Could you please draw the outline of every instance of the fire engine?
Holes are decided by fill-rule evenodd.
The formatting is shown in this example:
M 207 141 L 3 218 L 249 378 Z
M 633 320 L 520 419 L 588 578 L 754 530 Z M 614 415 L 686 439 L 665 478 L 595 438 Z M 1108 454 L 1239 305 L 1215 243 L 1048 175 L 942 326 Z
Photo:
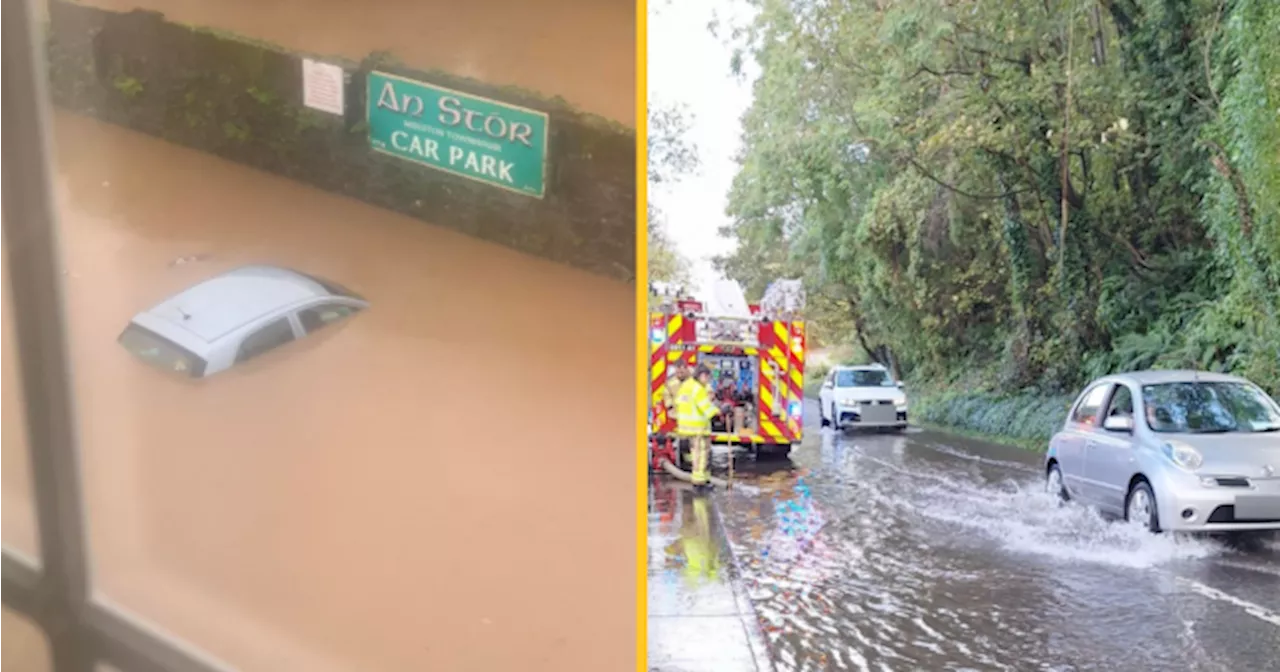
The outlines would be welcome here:
M 685 298 L 667 302 L 650 314 L 650 431 L 653 456 L 669 454 L 677 423 L 661 404 L 668 375 L 674 376 L 674 364 L 682 360 L 691 366 L 706 365 L 712 370 L 712 392 L 718 401 L 731 399 L 732 411 L 721 415 L 712 423 L 712 442 L 745 446 L 756 456 L 785 457 L 802 438 L 803 383 L 805 346 L 805 324 L 799 319 L 777 319 L 763 313 L 758 304 L 748 305 L 750 317 L 708 314 L 705 303 Z

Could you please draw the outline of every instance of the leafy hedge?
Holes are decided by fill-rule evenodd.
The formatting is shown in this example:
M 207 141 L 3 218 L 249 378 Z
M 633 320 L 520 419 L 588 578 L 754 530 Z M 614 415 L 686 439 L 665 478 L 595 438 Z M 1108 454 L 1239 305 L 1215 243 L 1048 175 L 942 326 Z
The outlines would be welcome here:
M 1000 394 L 986 391 L 921 389 L 913 387 L 911 391 L 911 409 L 916 420 L 980 435 L 1019 446 L 1043 450 L 1051 436 L 1060 428 L 1074 396 L 1046 394 L 1033 391 L 1023 391 L 1013 394 Z
M 61 0 L 50 0 L 47 46 L 52 99 L 59 106 L 443 226 L 588 271 L 629 281 L 635 278 L 635 132 L 630 128 L 572 109 L 567 103 L 510 87 L 500 87 L 438 71 L 417 71 L 396 63 L 387 54 L 375 53 L 359 62 L 323 56 L 348 72 L 345 119 L 302 106 L 301 61 L 305 55 L 231 35 L 169 21 L 152 11 L 114 12 Z M 549 113 L 550 119 L 546 198 L 539 201 L 371 151 L 368 145 L 364 106 L 367 74 L 373 68 Z

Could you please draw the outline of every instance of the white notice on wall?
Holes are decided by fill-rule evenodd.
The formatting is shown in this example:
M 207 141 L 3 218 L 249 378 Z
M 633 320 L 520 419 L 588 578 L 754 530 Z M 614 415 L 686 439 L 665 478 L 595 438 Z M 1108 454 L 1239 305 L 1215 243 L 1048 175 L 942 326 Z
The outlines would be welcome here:
M 303 59 L 303 103 L 308 107 L 338 115 L 344 115 L 344 73 L 342 67 L 308 59 Z

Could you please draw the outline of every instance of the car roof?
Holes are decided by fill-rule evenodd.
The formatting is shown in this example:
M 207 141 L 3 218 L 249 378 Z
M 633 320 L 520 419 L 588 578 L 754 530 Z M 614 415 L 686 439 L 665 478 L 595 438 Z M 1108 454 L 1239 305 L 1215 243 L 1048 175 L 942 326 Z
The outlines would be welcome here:
M 1212 372 L 1189 370 L 1149 370 L 1110 375 L 1099 380 L 1101 381 L 1125 382 L 1140 385 L 1195 382 L 1215 382 L 1250 383 L 1246 379 L 1226 374 Z
M 314 298 L 331 296 L 330 292 L 316 280 L 296 271 L 272 266 L 257 265 L 237 268 L 204 281 L 177 294 L 136 316 L 133 322 L 168 336 L 179 330 L 205 343 L 210 343 L 242 327 L 266 316 Z M 189 337 L 180 340 L 191 342 Z

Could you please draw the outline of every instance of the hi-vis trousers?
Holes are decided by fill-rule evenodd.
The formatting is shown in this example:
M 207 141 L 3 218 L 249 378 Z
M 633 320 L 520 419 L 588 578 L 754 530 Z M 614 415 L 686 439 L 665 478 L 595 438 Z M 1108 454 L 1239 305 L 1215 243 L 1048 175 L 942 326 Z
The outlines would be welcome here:
M 691 476 L 692 483 L 696 485 L 702 485 L 710 482 L 710 469 L 709 465 L 710 451 L 710 435 L 682 435 L 682 442 L 688 442 L 692 467 Z

